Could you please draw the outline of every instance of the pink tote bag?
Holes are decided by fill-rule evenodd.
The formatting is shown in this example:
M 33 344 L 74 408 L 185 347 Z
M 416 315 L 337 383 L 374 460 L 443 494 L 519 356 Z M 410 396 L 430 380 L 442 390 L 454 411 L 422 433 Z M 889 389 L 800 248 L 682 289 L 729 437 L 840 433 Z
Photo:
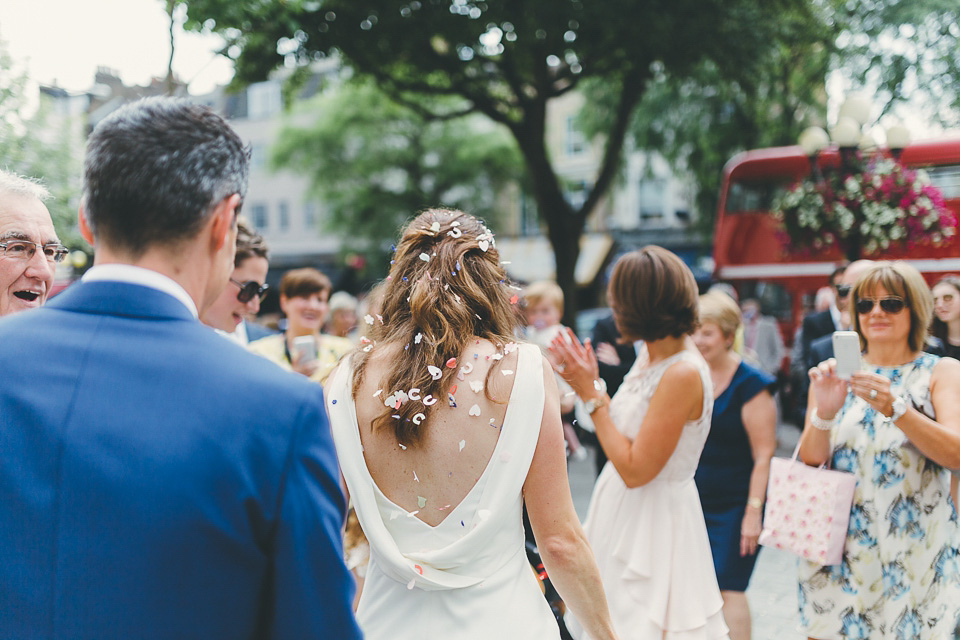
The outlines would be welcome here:
M 823 565 L 834 565 L 840 563 L 846 538 L 856 479 L 854 475 L 850 473 L 809 466 L 797 460 L 799 442 L 792 458 L 772 458 L 771 463 L 763 525 L 759 540 L 759 544 L 786 550 L 812 562 Z

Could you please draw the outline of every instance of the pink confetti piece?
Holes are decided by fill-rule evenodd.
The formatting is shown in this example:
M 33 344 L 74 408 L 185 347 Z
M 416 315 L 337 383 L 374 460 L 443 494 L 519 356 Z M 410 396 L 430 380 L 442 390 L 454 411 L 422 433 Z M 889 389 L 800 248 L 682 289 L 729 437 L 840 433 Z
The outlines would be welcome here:
M 439 507 L 436 508 L 437 511 L 444 511 L 450 508 L 450 506 L 452 505 L 449 504 Z
M 510 304 L 517 304 L 519 300 L 519 296 L 515 294 L 510 299 Z
M 456 385 L 452 385 L 449 391 L 449 394 L 453 395 L 456 393 L 458 386 Z
M 457 359 L 454 357 L 452 357 L 446 361 L 445 366 L 448 368 L 452 369 L 456 367 Z

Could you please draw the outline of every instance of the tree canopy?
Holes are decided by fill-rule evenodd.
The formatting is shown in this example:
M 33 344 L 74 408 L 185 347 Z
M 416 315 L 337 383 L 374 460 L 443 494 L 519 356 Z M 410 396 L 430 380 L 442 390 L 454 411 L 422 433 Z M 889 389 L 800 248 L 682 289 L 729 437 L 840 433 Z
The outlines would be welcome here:
M 803 0 L 618 0 L 414 0 L 398 3 L 391 0 L 262 0 L 253 4 L 223 0 L 188 0 L 188 25 L 219 32 L 228 40 L 224 52 L 236 61 L 238 82 L 258 80 L 280 65 L 304 67 L 320 56 L 336 51 L 359 74 L 371 77 L 391 98 L 433 117 L 448 117 L 467 112 L 479 112 L 508 128 L 515 140 L 526 166 L 532 192 L 555 253 L 557 280 L 566 293 L 568 322 L 575 310 L 574 270 L 585 222 L 615 178 L 628 123 L 658 65 L 672 76 L 684 77 L 709 60 L 723 78 L 750 79 L 756 60 L 774 43 L 777 21 L 788 13 L 807 20 L 812 6 Z M 603 79 L 616 99 L 609 126 L 603 131 L 604 149 L 601 164 L 581 206 L 573 207 L 566 197 L 545 141 L 548 102 L 574 89 L 587 78 Z M 455 96 L 465 108 L 434 111 L 416 95 Z
M 366 78 L 335 87 L 304 103 L 296 105 L 273 148 L 272 164 L 310 176 L 312 188 L 330 214 L 328 227 L 345 233 L 349 249 L 384 254 L 402 225 L 414 213 L 427 207 L 440 205 L 466 210 L 495 223 L 498 209 L 496 199 L 522 171 L 522 162 L 507 130 L 484 119 L 426 120 L 418 113 L 389 99 Z
M 89 250 L 89 246 L 80 236 L 77 225 L 77 206 L 80 187 L 80 152 L 82 145 L 78 131 L 68 118 L 58 122 L 52 117 L 50 100 L 42 95 L 38 105 L 31 105 L 27 99 L 28 76 L 17 71 L 14 62 L 7 52 L 4 43 L 0 40 L 0 167 L 16 174 L 40 180 L 53 196 L 46 203 L 61 242 L 70 248 Z

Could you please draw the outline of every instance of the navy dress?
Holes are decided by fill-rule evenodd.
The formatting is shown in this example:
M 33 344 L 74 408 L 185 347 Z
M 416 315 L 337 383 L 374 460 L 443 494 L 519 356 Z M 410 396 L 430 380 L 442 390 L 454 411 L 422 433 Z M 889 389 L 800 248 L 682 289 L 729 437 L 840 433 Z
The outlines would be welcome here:
M 741 524 L 745 511 L 753 465 L 752 449 L 742 421 L 742 407 L 759 393 L 772 387 L 776 380 L 765 372 L 742 361 L 729 385 L 715 400 L 711 428 L 705 444 L 695 476 L 706 524 L 719 586 L 722 591 L 745 591 L 756 560 L 756 554 L 740 557 Z

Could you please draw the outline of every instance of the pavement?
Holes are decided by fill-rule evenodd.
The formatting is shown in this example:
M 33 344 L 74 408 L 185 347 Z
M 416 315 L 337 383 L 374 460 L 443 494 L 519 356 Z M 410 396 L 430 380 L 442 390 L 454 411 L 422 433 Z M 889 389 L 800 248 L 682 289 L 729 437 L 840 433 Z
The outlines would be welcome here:
M 752 616 L 752 637 L 758 640 L 804 640 L 805 636 L 798 630 L 797 595 L 797 558 L 791 554 L 774 548 L 761 547 L 756 566 L 746 593 Z M 592 450 L 587 459 L 580 461 L 570 460 L 568 472 L 575 507 L 582 522 L 586 514 L 595 479 L 595 468 Z M 785 423 L 778 426 L 777 434 L 778 442 L 777 456 L 790 457 L 801 433 L 795 426 Z

